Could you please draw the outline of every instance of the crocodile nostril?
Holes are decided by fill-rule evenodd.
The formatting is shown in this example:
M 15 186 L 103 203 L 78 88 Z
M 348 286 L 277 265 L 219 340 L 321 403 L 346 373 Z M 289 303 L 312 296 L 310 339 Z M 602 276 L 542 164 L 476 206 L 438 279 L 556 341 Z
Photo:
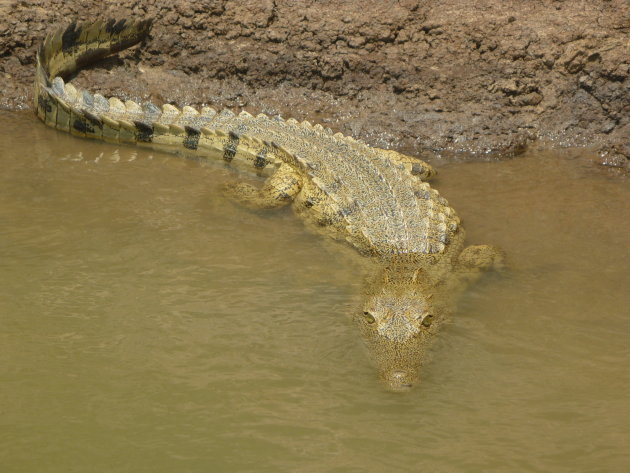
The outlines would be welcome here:
M 412 376 L 406 371 L 402 370 L 395 370 L 388 373 L 386 377 L 389 388 L 394 391 L 406 391 L 412 388 L 414 380 Z

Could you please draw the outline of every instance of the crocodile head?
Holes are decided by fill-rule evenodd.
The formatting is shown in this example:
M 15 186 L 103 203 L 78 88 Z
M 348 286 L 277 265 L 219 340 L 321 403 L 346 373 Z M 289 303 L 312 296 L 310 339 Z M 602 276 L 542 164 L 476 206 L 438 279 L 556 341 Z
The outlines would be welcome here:
M 423 360 L 426 347 L 435 329 L 434 324 L 436 315 L 431 301 L 433 297 L 416 284 L 384 284 L 376 292 L 369 294 L 358 317 L 358 321 L 370 352 L 379 371 L 380 376 L 389 388 L 395 391 L 406 391 L 419 382 L 419 370 Z

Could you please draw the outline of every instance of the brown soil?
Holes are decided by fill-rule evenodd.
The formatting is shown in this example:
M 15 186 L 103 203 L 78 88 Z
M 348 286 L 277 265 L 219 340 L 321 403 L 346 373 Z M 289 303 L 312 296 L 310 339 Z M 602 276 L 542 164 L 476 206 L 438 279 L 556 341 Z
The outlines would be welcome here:
M 46 32 L 73 19 L 155 17 L 152 35 L 144 46 L 79 74 L 77 82 L 95 92 L 157 102 L 227 107 L 316 121 L 380 147 L 392 147 L 411 154 L 465 152 L 469 155 L 515 155 L 534 139 L 553 146 L 593 146 L 603 164 L 627 168 L 630 156 L 630 3 L 626 0 L 482 0 L 474 2 L 459 0 L 364 0 L 360 1 L 300 0 L 169 0 L 118 0 L 110 2 L 91 0 L 37 0 L 0 3 L 0 73 L 3 79 L 0 97 L 0 109 L 30 108 L 35 48 Z

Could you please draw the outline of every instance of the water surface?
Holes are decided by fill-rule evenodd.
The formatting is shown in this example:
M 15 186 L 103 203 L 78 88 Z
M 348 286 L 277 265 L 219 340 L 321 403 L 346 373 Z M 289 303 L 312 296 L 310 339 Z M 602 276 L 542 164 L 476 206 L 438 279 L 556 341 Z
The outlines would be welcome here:
M 247 211 L 222 198 L 221 185 L 235 176 L 221 166 L 210 166 L 136 148 L 89 142 L 48 129 L 29 114 L 1 113 L 0 196 L 0 472 L 323 472 L 630 472 L 630 304 L 628 250 L 630 246 L 630 188 L 627 179 L 611 176 L 587 162 L 579 152 L 531 153 L 515 160 L 440 165 L 437 186 L 463 218 L 471 243 L 494 243 L 505 248 L 512 269 L 505 275 L 487 277 L 466 294 L 456 315 L 436 340 L 420 386 L 406 395 L 386 392 L 378 381 L 350 318 L 361 283 L 355 267 L 336 255 L 286 210 L 267 213 Z

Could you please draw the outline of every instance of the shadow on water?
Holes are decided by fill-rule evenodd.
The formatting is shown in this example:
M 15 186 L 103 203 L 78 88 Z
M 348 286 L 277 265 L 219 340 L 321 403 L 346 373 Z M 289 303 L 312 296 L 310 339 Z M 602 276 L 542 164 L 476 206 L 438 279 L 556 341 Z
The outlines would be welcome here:
M 3 143 L 0 195 L 0 347 L 0 423 L 0 463 L 3 471 L 69 472 L 86 470 L 132 472 L 202 471 L 401 472 L 432 471 L 501 472 L 627 471 L 630 416 L 630 371 L 629 267 L 630 221 L 628 180 L 614 179 L 587 164 L 579 151 L 534 152 L 510 161 L 443 165 L 436 185 L 463 217 L 470 242 L 502 245 L 509 257 L 510 271 L 504 276 L 490 276 L 467 293 L 458 312 L 436 340 L 419 389 L 399 396 L 382 390 L 349 317 L 361 282 L 355 267 L 337 258 L 288 211 L 267 214 L 243 210 L 224 199 L 219 190 L 230 171 L 143 150 L 80 140 L 45 128 L 29 114 L 0 114 Z

